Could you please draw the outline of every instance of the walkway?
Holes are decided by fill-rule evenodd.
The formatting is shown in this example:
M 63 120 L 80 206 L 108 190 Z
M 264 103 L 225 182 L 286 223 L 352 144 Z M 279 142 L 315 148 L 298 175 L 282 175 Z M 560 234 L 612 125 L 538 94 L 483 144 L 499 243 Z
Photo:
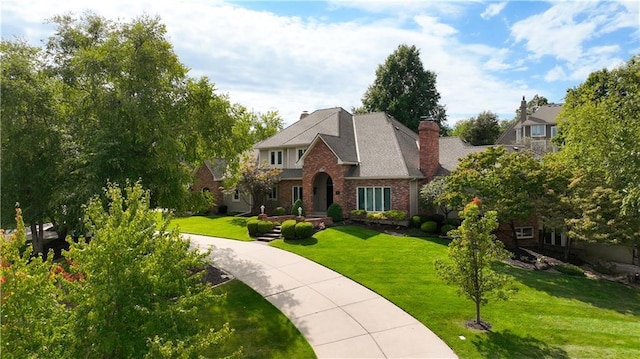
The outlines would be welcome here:
M 191 238 L 192 244 L 204 249 L 214 245 L 213 264 L 231 274 L 251 287 L 284 313 L 306 338 L 319 358 L 457 358 L 453 351 L 429 329 L 405 312 L 378 294 L 332 270 L 295 254 L 255 242 L 246 242 L 196 235 L 184 235 Z

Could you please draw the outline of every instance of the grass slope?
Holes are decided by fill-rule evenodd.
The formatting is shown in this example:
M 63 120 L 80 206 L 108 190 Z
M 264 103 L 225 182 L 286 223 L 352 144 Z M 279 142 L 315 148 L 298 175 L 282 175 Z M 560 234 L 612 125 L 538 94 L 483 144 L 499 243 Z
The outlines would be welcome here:
M 180 232 L 226 238 L 235 239 L 245 241 L 250 241 L 254 240 L 248 234 L 246 223 L 249 218 L 245 217 L 219 216 L 192 216 L 190 217 L 182 217 L 172 218 L 170 222 L 170 228 L 178 228 Z
M 216 328 L 220 328 L 225 322 L 229 323 L 234 332 L 229 340 L 216 349 L 215 353 L 206 353 L 212 357 L 221 357 L 229 355 L 242 346 L 242 358 L 278 359 L 293 358 L 316 358 L 314 351 L 297 329 L 281 312 L 259 294 L 238 280 L 233 280 L 215 288 L 217 294 L 226 293 L 226 299 L 204 310 L 201 319 L 204 323 L 209 323 Z
M 484 333 L 465 328 L 465 321 L 474 318 L 474 307 L 471 301 L 458 296 L 454 287 L 446 285 L 435 273 L 433 261 L 437 258 L 446 258 L 448 241 L 432 238 L 396 237 L 361 228 L 344 226 L 331 228 L 318 233 L 310 240 L 295 242 L 274 241 L 271 245 L 299 254 L 340 272 L 379 293 L 414 316 L 441 337 L 462 358 L 623 358 L 640 357 L 640 291 L 618 284 L 545 272 L 528 271 L 503 265 L 502 269 L 513 276 L 520 291 L 507 302 L 491 302 L 481 309 L 482 318 L 493 325 L 492 331 Z

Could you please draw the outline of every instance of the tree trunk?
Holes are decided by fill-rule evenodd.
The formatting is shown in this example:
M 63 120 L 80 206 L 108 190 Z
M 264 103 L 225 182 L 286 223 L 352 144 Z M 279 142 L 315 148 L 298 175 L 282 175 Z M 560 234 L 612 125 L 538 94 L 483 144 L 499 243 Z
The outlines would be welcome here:
M 480 325 L 481 324 L 480 309 L 480 299 L 478 298 L 477 297 L 475 301 L 476 309 L 476 323 Z
M 516 252 L 519 248 L 519 245 L 517 235 L 515 228 L 515 223 L 512 219 L 510 222 L 510 225 L 512 233 L 512 244 L 515 251 L 516 249 Z
M 569 259 L 570 252 L 571 250 L 571 246 L 572 242 L 571 237 L 567 236 L 567 239 L 564 254 L 564 259 L 567 260 Z

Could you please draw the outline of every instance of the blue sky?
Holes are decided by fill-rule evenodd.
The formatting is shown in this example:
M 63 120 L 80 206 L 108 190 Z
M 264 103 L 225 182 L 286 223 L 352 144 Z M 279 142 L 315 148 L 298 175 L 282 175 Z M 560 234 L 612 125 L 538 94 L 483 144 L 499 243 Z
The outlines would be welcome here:
M 361 97 L 375 77 L 375 70 L 399 44 L 416 45 L 420 50 L 424 67 L 438 74 L 437 87 L 447 108 L 450 125 L 486 110 L 495 112 L 503 119 L 512 119 L 523 95 L 528 99 L 537 94 L 547 97 L 551 102 L 561 103 L 567 89 L 579 85 L 594 71 L 619 65 L 640 52 L 640 3 L 636 1 L 434 1 L 223 1 L 189 0 L 162 1 L 2 0 L 1 29 L 3 39 L 24 38 L 36 45 L 53 33 L 54 27 L 44 22 L 53 15 L 70 12 L 78 14 L 90 10 L 107 18 L 127 21 L 142 14 L 158 15 L 167 26 L 167 35 L 182 63 L 189 67 L 193 77 L 208 76 L 233 101 L 256 111 L 278 110 L 287 124 L 294 122 L 302 111 L 338 106 L 348 109 L 360 105 Z

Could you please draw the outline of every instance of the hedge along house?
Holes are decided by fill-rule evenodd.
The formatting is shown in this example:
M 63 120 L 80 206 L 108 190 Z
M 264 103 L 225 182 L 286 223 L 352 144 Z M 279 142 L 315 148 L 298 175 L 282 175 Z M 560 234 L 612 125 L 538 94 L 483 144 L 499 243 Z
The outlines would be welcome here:
M 282 169 L 278 183 L 270 198 L 282 207 L 290 208 L 297 199 L 302 199 L 307 215 L 324 215 L 332 203 L 340 204 L 346 216 L 352 209 L 363 209 L 370 212 L 384 211 L 392 209 L 404 211 L 411 215 L 419 212 L 419 187 L 437 175 L 446 175 L 457 166 L 458 159 L 472 152 L 482 151 L 486 148 L 466 146 L 459 138 L 439 138 L 439 125 L 430 121 L 422 121 L 417 134 L 384 112 L 352 115 L 341 107 L 317 110 L 311 113 L 303 112 L 299 120 L 275 135 L 257 144 L 254 148 L 259 162 L 265 162 L 270 166 Z

